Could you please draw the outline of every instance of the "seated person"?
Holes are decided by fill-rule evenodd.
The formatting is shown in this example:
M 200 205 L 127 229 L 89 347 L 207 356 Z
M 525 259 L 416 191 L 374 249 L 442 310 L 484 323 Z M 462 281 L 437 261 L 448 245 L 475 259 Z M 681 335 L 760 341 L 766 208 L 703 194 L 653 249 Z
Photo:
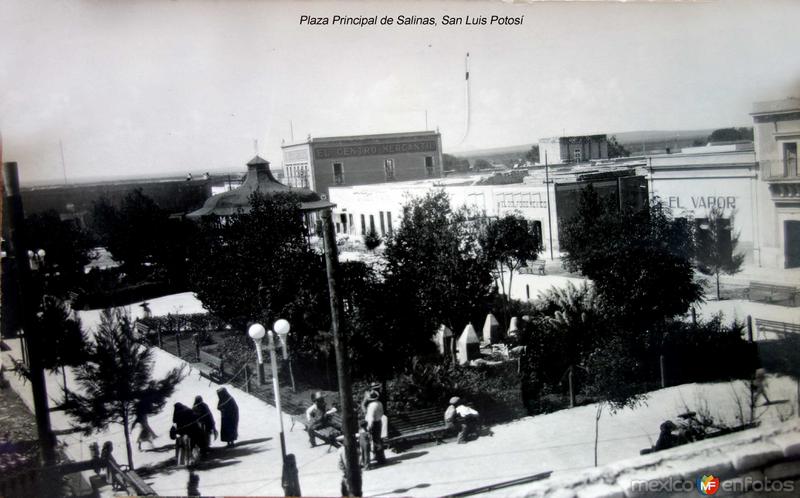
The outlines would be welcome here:
M 445 422 L 448 427 L 458 428 L 459 430 L 457 443 L 461 444 L 466 443 L 468 439 L 473 437 L 477 438 L 480 424 L 479 413 L 472 408 L 464 404 L 459 397 L 453 397 L 450 401 L 450 405 L 445 413 Z
M 327 409 L 325 399 L 321 392 L 317 392 L 312 395 L 313 404 L 306 410 L 306 417 L 307 421 L 306 428 L 308 434 L 311 447 L 316 447 L 316 436 L 315 431 L 327 427 L 331 427 L 331 415 L 336 412 L 336 408 Z
M 660 425 L 660 432 L 659 437 L 654 447 L 654 451 L 658 451 L 668 449 L 680 445 L 679 437 L 672 433 L 678 428 L 675 423 L 669 420 L 667 420 Z

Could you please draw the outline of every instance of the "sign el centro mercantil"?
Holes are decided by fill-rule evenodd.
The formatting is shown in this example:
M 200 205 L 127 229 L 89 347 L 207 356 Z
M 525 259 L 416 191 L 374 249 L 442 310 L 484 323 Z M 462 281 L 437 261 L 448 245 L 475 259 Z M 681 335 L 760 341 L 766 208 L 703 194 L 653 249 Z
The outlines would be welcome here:
M 423 140 L 425 141 L 403 142 L 376 144 L 349 145 L 345 146 L 323 147 L 314 148 L 314 159 L 326 159 L 363 156 L 380 155 L 388 155 L 402 153 L 435 152 L 438 148 L 437 140 Z

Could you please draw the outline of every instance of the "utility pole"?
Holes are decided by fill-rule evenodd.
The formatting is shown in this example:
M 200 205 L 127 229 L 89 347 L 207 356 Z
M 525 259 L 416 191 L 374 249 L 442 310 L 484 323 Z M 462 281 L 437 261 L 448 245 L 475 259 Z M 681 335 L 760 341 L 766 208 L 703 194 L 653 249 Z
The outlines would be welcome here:
M 346 480 L 350 496 L 362 496 L 362 480 L 355 437 L 356 431 L 356 414 L 354 408 L 349 370 L 349 366 L 346 362 L 346 346 L 345 335 L 342 331 L 347 329 L 343 324 L 344 316 L 342 302 L 337 292 L 337 278 L 339 266 L 338 254 L 333 225 L 331 218 L 332 214 L 330 207 L 322 211 L 323 233 L 327 274 L 331 307 L 331 325 L 336 359 L 337 375 L 341 405 L 342 425 L 346 463 Z
M 545 160 L 545 166 L 546 178 L 545 182 L 547 199 L 548 226 L 549 240 L 549 245 L 551 261 L 554 260 L 552 229 L 551 211 L 550 204 L 549 171 L 548 162 L 547 151 L 544 152 Z
M 26 234 L 23 205 L 19 185 L 17 162 L 8 162 L 3 164 L 3 178 L 8 211 L 11 248 L 10 253 L 14 255 L 19 286 L 22 327 L 25 333 L 24 338 L 28 352 L 30 377 L 38 435 L 42 455 L 45 465 L 55 465 L 55 438 L 51 430 L 44 372 L 40 359 L 41 339 L 35 331 L 33 324 L 38 300 L 34 296 L 30 267 L 28 263 Z

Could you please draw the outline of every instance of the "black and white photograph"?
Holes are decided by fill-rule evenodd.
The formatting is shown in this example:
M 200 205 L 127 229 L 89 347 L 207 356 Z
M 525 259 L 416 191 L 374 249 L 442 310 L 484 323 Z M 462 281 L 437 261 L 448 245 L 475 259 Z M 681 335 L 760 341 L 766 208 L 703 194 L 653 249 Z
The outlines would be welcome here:
M 3 0 L 0 4 L 0 236 L 0 498 L 154 496 L 355 497 L 528 497 L 599 498 L 800 495 L 800 6 L 797 0 L 347 0 Z

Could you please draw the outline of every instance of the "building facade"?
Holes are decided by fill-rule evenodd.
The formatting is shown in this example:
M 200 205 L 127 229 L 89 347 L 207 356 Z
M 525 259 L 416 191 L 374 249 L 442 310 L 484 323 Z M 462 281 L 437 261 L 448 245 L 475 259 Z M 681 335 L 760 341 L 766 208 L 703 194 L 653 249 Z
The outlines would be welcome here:
M 306 142 L 282 146 L 284 182 L 289 186 L 309 188 L 325 196 L 329 195 L 329 189 L 334 186 L 350 186 L 389 183 L 442 177 L 441 135 L 437 132 L 430 131 L 353 136 L 309 138 Z
M 601 195 L 613 198 L 622 205 L 643 206 L 651 197 L 658 197 L 670 208 L 674 216 L 691 219 L 701 225 L 712 207 L 720 207 L 724 218 L 733 219 L 731 231 L 739 236 L 738 252 L 744 252 L 747 263 L 756 263 L 755 250 L 759 246 L 757 225 L 760 213 L 757 201 L 758 167 L 754 153 L 733 145 L 723 148 L 717 147 L 705 152 L 701 147 L 681 153 L 623 159 L 603 164 L 561 165 L 550 167 L 546 176 L 543 168 L 532 170 L 522 183 L 499 185 L 479 185 L 480 176 L 426 180 L 388 184 L 330 188 L 331 201 L 337 204 L 334 213 L 339 233 L 360 236 L 372 228 L 380 235 L 387 235 L 402 222 L 402 207 L 410 197 L 419 197 L 432 190 L 443 189 L 449 196 L 454 207 L 464 206 L 490 217 L 518 213 L 540 226 L 545 254 L 559 251 L 559 223 L 576 212 L 580 190 L 590 182 Z
M 593 160 L 600 160 L 608 158 L 608 143 L 606 134 L 597 135 L 575 136 L 543 138 L 539 140 L 539 157 L 540 162 L 544 162 L 546 157 L 549 164 L 566 164 L 586 162 Z
M 758 246 L 755 251 L 760 266 L 776 268 L 800 268 L 800 177 L 798 170 L 798 149 L 800 145 L 800 99 L 790 98 L 784 100 L 756 103 L 753 108 L 755 151 L 759 166 L 757 192 L 759 208 L 757 222 Z

